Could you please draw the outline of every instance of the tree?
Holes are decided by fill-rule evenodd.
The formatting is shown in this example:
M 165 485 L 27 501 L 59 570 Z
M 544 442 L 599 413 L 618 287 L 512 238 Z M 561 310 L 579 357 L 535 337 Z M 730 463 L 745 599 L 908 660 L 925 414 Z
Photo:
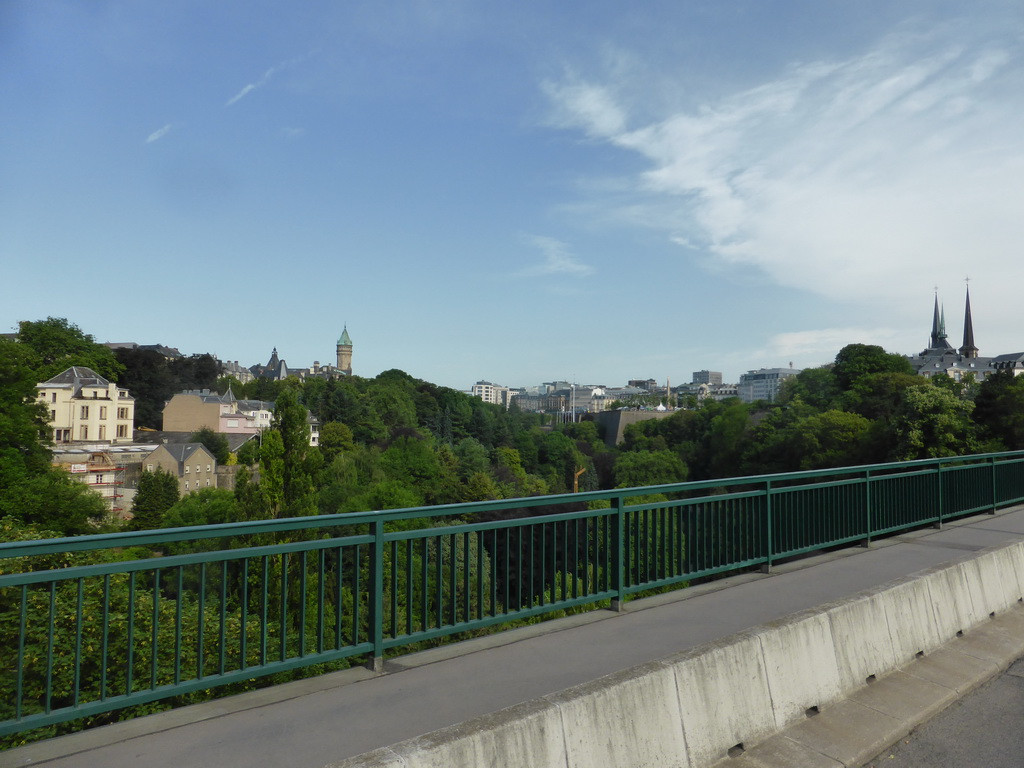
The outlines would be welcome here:
M 928 384 L 906 389 L 900 406 L 891 422 L 891 432 L 893 439 L 891 458 L 897 461 L 960 455 L 974 452 L 978 449 L 974 424 L 970 417 L 975 404 L 968 401 L 962 401 L 949 391 Z
M 155 471 L 143 471 L 131 510 L 133 516 L 130 526 L 131 530 L 146 530 L 162 527 L 164 522 L 164 513 L 176 503 L 179 497 L 178 480 L 174 475 L 158 467 Z
M 265 469 L 261 476 L 261 485 L 267 480 L 272 480 L 274 485 L 269 491 L 270 508 L 276 510 L 276 517 L 286 517 L 312 515 L 317 513 L 317 503 L 314 479 L 324 461 L 318 450 L 310 445 L 310 434 L 307 410 L 299 402 L 296 390 L 286 386 L 279 395 L 275 405 L 273 427 L 264 434 L 260 460 Z
M 855 387 L 862 377 L 877 373 L 896 373 L 913 374 L 914 370 L 907 359 L 900 354 L 886 352 L 882 347 L 875 345 L 851 344 L 842 348 L 836 356 L 833 370 L 838 386 L 844 391 Z
M 229 461 L 230 454 L 228 441 L 226 436 L 208 427 L 204 427 L 190 436 L 190 442 L 198 442 L 204 445 L 214 457 L 218 464 L 222 465 L 226 465 Z
M 205 488 L 186 495 L 171 506 L 163 515 L 163 527 L 178 527 L 229 523 L 239 521 L 241 517 L 238 503 L 233 492 L 227 490 L 214 488 Z
M 352 450 L 354 446 L 352 431 L 348 426 L 340 422 L 327 422 L 322 425 L 320 429 L 319 447 L 326 464 L 330 464 L 339 453 Z
M 1013 450 L 1024 449 L 1024 376 L 1015 376 L 1009 371 L 998 371 L 985 379 L 981 384 L 975 401 L 974 420 L 979 427 L 983 436 L 991 440 L 998 440 L 1006 449 Z
M 614 472 L 617 487 L 637 487 L 685 482 L 688 478 L 688 469 L 677 454 L 668 450 L 652 452 L 644 451 L 623 453 L 615 463 Z
M 95 342 L 94 338 L 64 318 L 50 317 L 41 321 L 22 321 L 19 325 L 18 341 L 33 350 L 38 357 L 40 366 L 36 373 L 39 381 L 46 381 L 72 365 L 87 367 L 109 380 L 116 382 L 124 367 L 118 362 L 110 348 Z
M 62 470 L 52 467 L 48 426 L 45 409 L 37 400 L 35 386 L 37 377 L 32 367 L 39 359 L 31 349 L 18 342 L 0 339 L 0 516 L 7 515 L 25 524 L 41 526 L 65 536 L 88 532 L 107 513 L 103 501 L 86 486 L 73 480 Z

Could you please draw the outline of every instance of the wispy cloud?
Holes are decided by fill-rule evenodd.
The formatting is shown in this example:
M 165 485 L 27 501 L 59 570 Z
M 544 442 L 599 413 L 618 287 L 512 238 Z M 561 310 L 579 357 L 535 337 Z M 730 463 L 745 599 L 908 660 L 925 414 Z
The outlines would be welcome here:
M 552 105 L 552 122 L 644 158 L 648 167 L 633 179 L 631 200 L 594 193 L 612 215 L 664 229 L 667 237 L 726 266 L 761 269 L 776 282 L 835 298 L 861 295 L 890 301 L 905 296 L 909 286 L 958 283 L 969 263 L 972 274 L 988 273 L 1012 287 L 1024 282 L 1024 262 L 1018 255 L 1024 236 L 1021 180 L 1024 170 L 1024 54 L 1019 44 L 1020 27 L 990 24 L 988 29 L 902 29 L 857 58 L 799 64 L 756 87 L 649 120 L 615 94 L 628 94 L 631 106 L 643 101 L 647 83 L 572 79 L 542 85 Z M 649 92 L 644 115 L 673 100 Z M 796 336 L 782 340 L 784 345 L 810 342 Z
M 172 129 L 173 125 L 171 124 L 166 124 L 165 126 L 153 132 L 146 138 L 145 143 L 153 143 L 165 137 Z
M 264 86 L 278 73 L 294 66 L 304 61 L 317 53 L 317 50 L 310 53 L 287 60 L 267 69 L 259 79 L 242 87 L 236 94 L 226 101 L 225 107 L 229 107 L 235 104 L 253 92 Z
M 554 238 L 542 236 L 529 236 L 525 238 L 529 244 L 541 252 L 543 259 L 541 263 L 530 266 L 516 273 L 521 277 L 537 277 L 555 275 L 567 275 L 584 276 L 592 274 L 594 270 L 591 266 L 579 261 L 569 250 L 566 244 Z
M 829 359 L 840 349 L 847 344 L 860 343 L 885 345 L 897 335 L 892 329 L 880 328 L 851 328 L 833 328 L 782 333 L 772 337 L 766 347 L 764 357 L 771 360 L 790 359 Z

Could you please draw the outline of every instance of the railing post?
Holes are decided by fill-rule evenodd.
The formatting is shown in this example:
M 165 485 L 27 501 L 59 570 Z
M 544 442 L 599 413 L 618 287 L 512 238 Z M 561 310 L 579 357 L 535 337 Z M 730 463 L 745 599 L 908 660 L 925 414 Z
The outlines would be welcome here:
M 943 462 L 938 460 L 936 473 L 937 481 L 938 507 L 938 520 L 934 527 L 938 529 L 942 529 L 944 516 L 944 498 L 942 476 Z
M 772 504 L 771 479 L 765 481 L 765 502 L 766 512 L 765 516 L 766 524 L 767 559 L 761 570 L 764 573 L 770 573 L 772 568 L 774 551 L 773 522 L 772 515 Z
M 612 499 L 612 507 L 615 512 L 612 518 L 613 525 L 612 534 L 612 561 L 611 565 L 612 575 L 612 588 L 617 591 L 617 596 L 611 600 L 611 611 L 624 611 L 625 596 L 625 556 L 624 537 L 626 524 L 623 497 L 619 496 Z
M 374 539 L 371 551 L 370 573 L 369 618 L 370 630 L 373 647 L 372 658 L 369 666 L 371 670 L 377 673 L 383 673 L 383 628 L 384 620 L 383 609 L 384 587 L 384 520 L 380 518 L 373 521 L 373 531 Z
M 864 546 L 871 547 L 873 529 L 871 495 L 871 469 L 865 469 L 865 508 L 866 530 L 866 536 Z
M 991 476 L 991 485 L 992 505 L 989 514 L 995 515 L 997 511 L 998 499 L 997 490 L 996 467 L 996 456 L 990 456 Z

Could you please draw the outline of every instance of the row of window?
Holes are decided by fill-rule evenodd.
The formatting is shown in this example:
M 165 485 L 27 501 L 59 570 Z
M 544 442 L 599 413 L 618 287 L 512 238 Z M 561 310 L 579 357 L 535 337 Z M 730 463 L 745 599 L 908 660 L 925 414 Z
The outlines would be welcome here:
M 197 480 L 194 485 L 194 489 L 199 490 L 201 487 L 201 481 Z M 185 481 L 183 490 L 188 492 L 189 488 L 189 481 Z M 205 482 L 205 487 L 210 487 L 211 483 L 208 478 Z
M 130 418 L 129 413 L 129 409 L 125 407 L 119 407 L 117 410 L 117 419 L 126 420 Z M 84 405 L 80 407 L 80 418 L 84 420 L 89 418 L 90 410 L 90 406 Z M 107 417 L 107 406 L 99 406 L 99 419 L 104 421 Z M 53 418 L 56 419 L 56 411 L 52 409 L 51 413 Z
M 128 432 L 129 427 L 125 424 L 121 424 L 116 426 L 116 437 L 120 439 L 129 437 Z M 55 430 L 55 440 L 59 442 L 70 439 L 70 430 Z M 89 427 L 86 425 L 80 425 L 79 432 L 79 440 L 84 441 L 90 439 L 89 432 Z M 99 425 L 98 429 L 98 433 L 95 439 L 100 440 L 107 440 L 106 425 Z
M 196 464 L 195 467 L 195 472 L 197 473 L 201 472 L 201 465 Z M 190 468 L 189 470 L 189 465 L 184 465 L 184 474 L 189 474 Z M 212 472 L 212 465 L 208 464 L 206 468 L 206 472 Z

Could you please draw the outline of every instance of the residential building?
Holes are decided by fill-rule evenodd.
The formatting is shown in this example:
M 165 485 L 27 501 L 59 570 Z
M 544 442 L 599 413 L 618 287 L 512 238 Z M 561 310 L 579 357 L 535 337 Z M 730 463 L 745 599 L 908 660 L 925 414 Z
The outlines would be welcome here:
M 153 444 L 140 444 L 110 445 L 94 443 L 68 446 L 58 446 L 53 450 L 52 459 L 54 466 L 64 469 L 74 479 L 86 485 L 104 499 L 112 516 L 116 518 L 125 519 L 134 499 L 144 460 L 157 446 Z
M 256 434 L 271 425 L 274 404 L 266 401 L 235 399 L 230 386 L 224 396 L 207 389 L 186 391 L 176 394 L 165 404 L 162 427 L 164 431 L 193 433 L 205 427 L 224 434 Z
M 737 388 L 737 396 L 745 402 L 750 403 L 762 400 L 773 403 L 778 394 L 781 385 L 784 380 L 800 373 L 801 369 L 787 368 L 772 368 L 753 370 L 741 375 Z
M 203 444 L 193 442 L 161 445 L 150 454 L 145 461 L 145 470 L 153 472 L 158 468 L 168 472 L 178 478 L 179 491 L 182 495 L 206 488 L 215 487 L 217 483 L 215 458 Z
M 511 402 L 512 398 L 516 396 L 516 390 L 489 382 L 481 380 L 474 384 L 470 391 L 470 395 L 478 397 L 485 402 L 500 405 L 507 409 Z
M 77 442 L 128 443 L 132 440 L 134 413 L 134 400 L 128 391 L 107 380 L 87 367 L 73 366 L 47 381 L 36 385 L 39 401 L 44 403 L 49 415 L 49 425 L 53 432 L 53 441 L 58 444 Z

